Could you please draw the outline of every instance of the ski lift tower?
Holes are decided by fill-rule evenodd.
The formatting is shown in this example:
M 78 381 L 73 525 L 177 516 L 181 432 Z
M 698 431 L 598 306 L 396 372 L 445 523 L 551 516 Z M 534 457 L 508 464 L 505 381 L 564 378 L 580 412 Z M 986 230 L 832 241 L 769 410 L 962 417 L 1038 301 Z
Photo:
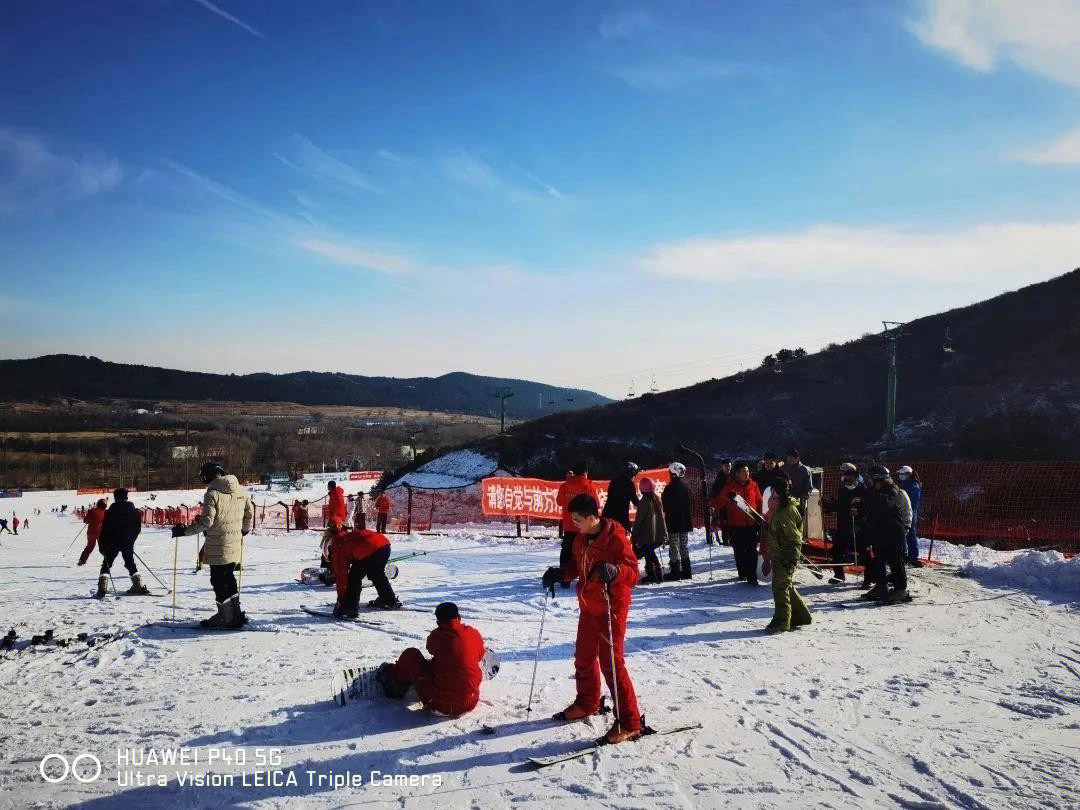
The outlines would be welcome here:
M 885 422 L 887 447 L 891 450 L 895 442 L 895 433 L 897 390 L 898 383 L 897 374 L 897 353 L 898 341 L 901 336 L 904 323 L 898 322 L 883 321 L 883 335 L 888 342 L 888 349 L 889 363 Z

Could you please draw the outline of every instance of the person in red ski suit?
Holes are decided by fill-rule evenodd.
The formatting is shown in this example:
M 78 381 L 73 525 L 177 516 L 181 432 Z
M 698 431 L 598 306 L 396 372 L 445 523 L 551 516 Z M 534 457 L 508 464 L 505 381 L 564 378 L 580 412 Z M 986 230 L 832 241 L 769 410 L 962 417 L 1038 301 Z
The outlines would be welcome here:
M 376 529 L 381 532 L 385 532 L 387 525 L 389 512 L 392 506 L 392 502 L 385 492 L 381 492 L 376 499 L 374 504 L 377 514 L 377 520 Z
M 578 720 L 598 713 L 600 706 L 600 677 L 602 673 L 615 702 L 615 723 L 604 738 L 610 744 L 638 738 L 643 732 L 644 722 L 639 709 L 634 688 L 624 663 L 624 644 L 628 612 L 632 597 L 632 589 L 639 579 L 638 562 L 624 528 L 617 521 L 599 517 L 598 501 L 588 495 L 578 495 L 568 504 L 577 532 L 573 542 L 571 563 L 565 568 L 550 567 L 541 581 L 546 589 L 553 589 L 556 582 L 570 582 L 577 578 L 577 593 L 580 611 L 575 650 L 575 671 L 577 694 L 575 701 L 555 717 L 566 720 Z
M 559 567 L 565 569 L 571 564 L 573 540 L 578 530 L 570 514 L 569 505 L 572 500 L 579 495 L 586 494 L 592 497 L 599 504 L 598 492 L 594 483 L 589 479 L 587 466 L 586 462 L 581 462 L 572 469 L 567 471 L 566 479 L 560 486 L 557 492 L 556 501 L 557 505 L 562 507 L 562 540 Z
M 742 497 L 751 508 L 758 512 L 762 512 L 762 494 L 756 482 L 751 478 L 748 465 L 741 462 L 735 469 L 732 478 L 721 487 L 713 502 L 713 507 L 722 518 L 726 527 L 725 532 L 733 547 L 738 579 L 752 585 L 757 585 L 757 548 L 760 529 L 754 519 L 747 515 L 732 502 L 735 495 Z
M 483 678 L 481 663 L 486 653 L 482 636 L 476 629 L 461 622 L 457 605 L 447 602 L 437 606 L 434 613 L 439 626 L 428 636 L 426 647 L 433 657 L 429 661 L 418 648 L 405 649 L 394 664 L 383 663 L 376 678 L 390 698 L 402 698 L 413 685 L 424 708 L 455 717 L 472 710 L 478 704 L 480 684 Z
M 369 603 L 369 607 L 384 609 L 395 609 L 401 606 L 386 576 L 385 568 L 391 552 L 390 540 L 384 535 L 370 530 L 354 530 L 332 534 L 328 555 L 332 562 L 338 599 L 334 611 L 336 617 L 354 618 L 358 615 L 360 594 L 364 577 L 368 578 L 376 588 L 379 597 Z
M 79 558 L 78 566 L 84 565 L 97 544 L 106 512 L 107 505 L 104 499 L 100 499 L 86 514 L 83 521 L 87 527 L 87 543 Z
M 333 481 L 328 482 L 328 501 L 326 514 L 327 528 L 335 529 L 340 529 L 344 526 L 348 513 L 343 490 Z

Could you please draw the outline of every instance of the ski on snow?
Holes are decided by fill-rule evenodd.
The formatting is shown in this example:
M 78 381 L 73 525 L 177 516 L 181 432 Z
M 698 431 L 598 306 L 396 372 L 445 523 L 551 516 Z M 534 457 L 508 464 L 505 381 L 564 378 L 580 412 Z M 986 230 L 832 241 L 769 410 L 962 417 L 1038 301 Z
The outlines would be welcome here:
M 603 738 L 601 738 L 576 751 L 545 757 L 530 757 L 525 762 L 534 769 L 539 769 L 563 762 L 581 758 L 609 745 Z M 671 729 L 654 730 L 646 727 L 646 732 L 634 742 L 655 736 L 664 736 L 704 728 L 700 722 Z

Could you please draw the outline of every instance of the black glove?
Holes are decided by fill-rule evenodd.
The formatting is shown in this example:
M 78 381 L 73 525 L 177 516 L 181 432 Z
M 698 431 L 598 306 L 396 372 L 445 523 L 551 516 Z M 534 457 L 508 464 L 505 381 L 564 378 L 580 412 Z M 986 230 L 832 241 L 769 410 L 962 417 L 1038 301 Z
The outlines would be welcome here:
M 186 527 L 182 525 L 174 525 L 171 530 L 171 536 L 174 538 L 184 536 L 185 534 Z
M 597 579 L 606 584 L 611 582 L 619 575 L 619 565 L 608 562 L 599 562 L 594 569 Z
M 247 536 L 250 532 L 250 530 L 248 531 L 243 531 L 241 532 L 241 536 L 243 537 Z
M 561 582 L 563 578 L 561 568 L 557 567 L 549 567 L 542 576 L 542 587 L 547 590 L 553 593 L 555 585 Z

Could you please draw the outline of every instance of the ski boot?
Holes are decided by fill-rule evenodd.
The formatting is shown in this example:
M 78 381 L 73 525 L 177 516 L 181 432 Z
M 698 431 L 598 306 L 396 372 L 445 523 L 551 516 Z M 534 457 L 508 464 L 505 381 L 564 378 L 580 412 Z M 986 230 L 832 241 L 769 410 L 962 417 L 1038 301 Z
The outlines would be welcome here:
M 144 586 L 138 573 L 131 574 L 132 586 L 126 591 L 127 595 L 149 595 L 150 593 L 148 589 Z
M 598 710 L 590 712 L 583 708 L 575 702 L 563 710 L 553 715 L 553 719 L 568 722 L 573 722 L 585 719 L 598 713 Z
M 102 599 L 107 595 L 108 587 L 108 576 L 104 574 L 101 574 L 98 579 L 96 592 L 94 593 L 95 598 Z
M 895 604 L 910 601 L 910 597 L 906 588 L 890 590 L 888 593 L 881 601 L 886 604 Z
M 627 728 L 618 720 L 616 720 L 610 730 L 606 733 L 602 739 L 605 744 L 616 744 L 637 739 L 643 735 L 644 731 L 644 725 L 643 720 L 637 729 L 631 729 Z
M 863 601 L 875 601 L 884 598 L 887 593 L 887 585 L 884 583 L 879 583 L 874 585 L 864 593 L 859 595 L 856 599 Z
M 335 605 L 333 612 L 333 615 L 337 618 L 350 619 L 354 619 L 358 617 L 358 609 L 356 605 L 350 605 L 339 601 Z
M 394 598 L 394 599 L 385 601 L 381 599 L 376 599 L 368 602 L 368 607 L 373 609 L 384 610 L 397 610 L 403 607 L 402 603 L 398 599 Z

